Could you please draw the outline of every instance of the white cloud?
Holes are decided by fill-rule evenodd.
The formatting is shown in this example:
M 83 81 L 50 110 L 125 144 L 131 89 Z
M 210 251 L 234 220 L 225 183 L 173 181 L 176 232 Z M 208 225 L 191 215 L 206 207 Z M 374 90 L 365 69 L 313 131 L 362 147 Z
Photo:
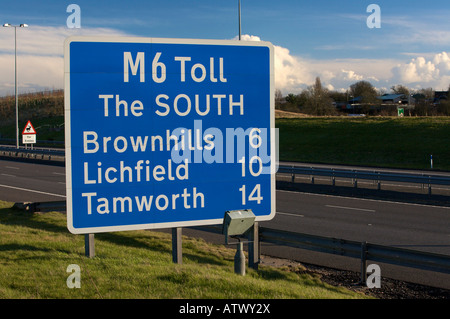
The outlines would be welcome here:
M 18 81 L 19 93 L 25 93 L 47 88 L 47 89 L 56 88 L 54 89 L 62 88 L 63 74 L 63 56 L 48 56 L 22 55 L 18 57 L 18 62 L 17 66 L 18 70 Z M 4 75 L 0 83 L 0 93 L 14 94 L 14 55 L 8 55 L 0 55 L 0 74 Z
M 302 89 L 314 81 L 314 77 L 309 73 L 307 62 L 299 58 L 292 55 L 288 49 L 280 46 L 274 45 L 274 58 L 275 80 L 275 87 L 279 89 L 284 93 L 294 92 Z M 240 37 L 244 41 L 261 41 L 260 37 L 257 36 L 244 34 Z M 233 40 L 237 40 L 236 36 Z
M 419 19 L 413 19 L 410 17 L 400 16 L 384 17 L 382 23 L 395 28 L 395 32 L 393 32 L 384 40 L 396 44 L 416 44 L 432 46 L 438 45 L 443 46 L 441 45 L 447 46 L 450 40 L 450 30 L 448 30 L 448 11 L 446 12 L 440 11 L 440 15 L 424 16 Z
M 327 60 L 308 59 L 292 56 L 290 58 L 295 61 L 292 65 L 301 65 L 303 73 L 299 73 L 294 69 L 283 71 L 289 73 L 296 79 L 291 81 L 298 85 L 289 87 L 283 85 L 283 82 L 275 81 L 276 85 L 283 93 L 287 91 L 291 93 L 297 93 L 303 88 L 313 84 L 315 77 L 320 77 L 323 85 L 331 89 L 341 91 L 345 91 L 352 84 L 358 81 L 365 80 L 371 82 L 374 86 L 378 86 L 388 81 L 392 76 L 391 69 L 400 62 L 387 59 L 383 60 L 369 59 L 349 59 Z M 280 72 L 276 69 L 276 73 Z
M 306 61 L 291 55 L 288 49 L 279 46 L 275 46 L 274 51 L 275 85 L 279 89 L 283 92 L 290 91 L 297 91 L 314 82 L 314 77 L 310 70 Z
M 301 90 L 314 83 L 315 77 L 319 76 L 324 86 L 332 90 L 344 91 L 352 84 L 361 80 L 365 80 L 380 88 L 389 88 L 394 85 L 401 84 L 414 88 L 431 87 L 438 89 L 447 89 L 450 83 L 450 52 L 443 52 L 436 54 L 416 54 L 408 53 L 410 60 L 406 62 L 398 59 L 338 59 L 324 60 L 295 56 L 286 48 L 274 44 L 275 87 L 281 90 L 283 94 L 293 93 L 298 94 Z M 58 89 L 63 87 L 63 44 L 66 37 L 73 35 L 125 36 L 128 34 L 112 29 L 101 28 L 87 29 L 70 29 L 63 27 L 41 27 L 37 26 L 18 30 L 17 34 L 18 56 L 18 77 L 20 93 L 53 88 Z M 2 27 L 0 38 L 0 95 L 14 94 L 14 32 Z M 243 41 L 261 41 L 260 37 L 246 34 L 241 36 Z
M 241 40 L 244 41 L 261 41 L 261 38 L 258 36 L 250 35 L 246 34 L 242 34 L 244 35 L 241 35 Z M 232 40 L 238 40 L 238 36 L 237 36 Z
M 441 52 L 443 53 L 436 54 L 433 59 L 433 63 L 435 64 L 437 69 L 438 69 L 442 72 L 450 72 L 450 58 L 449 53 L 445 52 Z
M 112 36 L 127 35 L 124 33 L 115 29 L 101 28 L 88 28 L 70 29 L 66 27 L 31 26 L 27 28 L 17 28 L 17 45 L 18 55 L 22 52 L 26 52 L 33 55 L 63 55 L 63 43 L 66 38 L 73 35 L 94 36 Z M 14 54 L 14 28 L 2 28 L 0 35 L 0 52 L 10 53 Z
M 445 52 L 440 52 L 442 53 L 435 54 L 433 58 L 428 60 L 425 57 L 421 56 L 411 59 L 410 63 L 399 64 L 393 68 L 394 77 L 401 83 L 413 86 L 414 87 L 431 87 L 438 90 L 447 88 L 450 83 L 450 60 L 449 53 Z
M 292 55 L 288 49 L 283 47 L 274 45 L 275 51 L 275 87 L 281 90 L 283 94 L 292 93 L 298 93 L 304 88 L 313 84 L 315 77 L 319 76 L 324 86 L 330 89 L 344 91 L 353 83 L 363 80 L 371 82 L 374 86 L 388 92 L 393 85 L 402 84 L 414 88 L 420 88 L 431 87 L 437 90 L 447 89 L 450 83 L 450 52 L 419 54 L 408 53 L 407 56 L 415 56 L 408 62 L 396 59 L 338 59 L 330 60 L 308 59 Z M 255 36 L 243 35 L 242 40 L 260 41 L 259 37 Z
M 63 47 L 64 41 L 68 36 L 77 35 L 123 36 L 125 33 L 113 29 L 101 28 L 91 28 L 69 29 L 65 27 L 53 27 L 31 26 L 28 28 L 18 28 L 17 33 L 17 63 L 18 83 L 19 93 L 25 93 L 32 92 L 44 89 L 63 89 Z M 2 28 L 0 34 L 0 73 L 2 76 L 0 80 L 0 95 L 14 94 L 14 29 Z
M 358 81 L 363 80 L 364 77 L 363 76 L 358 74 L 353 71 L 349 70 L 346 70 L 342 69 L 341 72 L 342 78 L 345 80 L 354 81 Z
M 388 80 L 392 75 L 390 71 L 399 62 L 395 60 L 357 59 L 340 59 L 328 60 L 308 59 L 292 55 L 288 49 L 280 46 L 274 45 L 275 88 L 280 89 L 283 94 L 294 93 L 300 93 L 301 90 L 314 83 L 316 76 L 320 77 L 323 85 L 331 90 L 345 91 L 350 85 L 358 81 L 363 80 L 369 81 L 374 85 Z M 252 35 L 242 35 L 241 39 L 248 41 L 261 41 L 260 37 Z
M 425 57 L 418 57 L 413 59 L 407 64 L 399 65 L 394 69 L 394 73 L 398 75 L 401 81 L 407 83 L 419 82 L 420 81 L 429 82 L 438 75 L 439 72 L 431 61 L 426 61 Z

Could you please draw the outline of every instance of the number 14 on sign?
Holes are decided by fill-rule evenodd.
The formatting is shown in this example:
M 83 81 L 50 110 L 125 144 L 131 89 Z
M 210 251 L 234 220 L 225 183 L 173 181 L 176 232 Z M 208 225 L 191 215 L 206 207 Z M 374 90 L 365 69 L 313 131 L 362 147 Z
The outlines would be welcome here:
M 240 190 L 242 194 L 242 205 L 246 205 L 247 201 L 256 201 L 258 205 L 259 204 L 260 204 L 263 199 L 263 198 L 261 195 L 261 188 L 260 184 L 256 184 L 256 185 L 247 197 L 246 186 L 247 185 L 242 185 L 242 187 L 238 189 Z

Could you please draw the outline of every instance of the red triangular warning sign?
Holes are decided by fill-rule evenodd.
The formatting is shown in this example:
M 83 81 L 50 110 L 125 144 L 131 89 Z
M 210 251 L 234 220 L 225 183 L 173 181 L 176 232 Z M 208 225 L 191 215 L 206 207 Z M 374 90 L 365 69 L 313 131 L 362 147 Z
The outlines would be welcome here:
M 28 121 L 22 133 L 23 134 L 36 134 L 36 132 L 33 126 L 30 121 Z

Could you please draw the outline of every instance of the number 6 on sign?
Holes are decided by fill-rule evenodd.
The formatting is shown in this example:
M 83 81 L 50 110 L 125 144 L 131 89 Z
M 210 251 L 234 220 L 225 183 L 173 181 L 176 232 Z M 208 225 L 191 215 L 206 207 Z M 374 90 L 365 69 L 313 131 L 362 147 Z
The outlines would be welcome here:
M 260 204 L 263 199 L 263 198 L 261 195 L 261 189 L 260 184 L 257 184 L 253 189 L 249 196 L 248 197 L 248 201 L 256 201 L 258 205 L 259 204 Z M 246 185 L 242 185 L 242 187 L 238 189 L 240 190 L 242 194 L 242 205 L 246 205 Z M 256 197 L 255 195 L 256 192 Z

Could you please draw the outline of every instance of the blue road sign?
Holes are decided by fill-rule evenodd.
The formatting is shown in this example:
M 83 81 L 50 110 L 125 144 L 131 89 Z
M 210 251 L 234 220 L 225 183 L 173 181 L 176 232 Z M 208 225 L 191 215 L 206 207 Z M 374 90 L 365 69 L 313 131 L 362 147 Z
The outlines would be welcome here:
M 272 219 L 275 213 L 275 154 L 273 48 L 269 42 L 137 38 L 69 37 L 65 43 L 65 114 L 67 217 L 68 228 L 72 233 L 81 234 L 124 230 L 180 227 L 198 225 L 221 224 L 226 210 L 251 209 L 259 221 Z

